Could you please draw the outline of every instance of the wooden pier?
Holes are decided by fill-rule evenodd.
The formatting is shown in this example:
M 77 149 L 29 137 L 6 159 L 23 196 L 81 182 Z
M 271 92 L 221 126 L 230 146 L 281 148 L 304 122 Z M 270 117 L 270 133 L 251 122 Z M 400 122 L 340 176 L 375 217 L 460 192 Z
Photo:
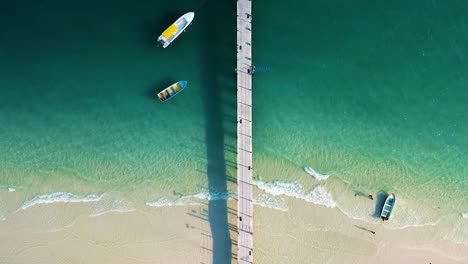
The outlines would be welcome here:
M 237 95 L 237 175 L 238 197 L 237 212 L 238 248 L 237 257 L 238 263 L 253 263 L 253 207 L 252 154 L 252 76 L 254 68 L 252 64 L 251 11 L 251 0 L 238 0 L 237 5 Z

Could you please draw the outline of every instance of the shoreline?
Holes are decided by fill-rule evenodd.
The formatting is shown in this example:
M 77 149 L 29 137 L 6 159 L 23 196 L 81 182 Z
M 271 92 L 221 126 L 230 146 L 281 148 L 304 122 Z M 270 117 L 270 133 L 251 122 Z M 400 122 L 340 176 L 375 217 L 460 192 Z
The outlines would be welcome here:
M 436 226 L 412 227 L 401 229 L 391 229 L 384 226 L 381 222 L 373 224 L 358 220 L 349 218 L 337 208 L 327 208 L 318 206 L 308 205 L 303 208 L 297 204 L 301 201 L 291 201 L 291 209 L 286 212 L 268 212 L 262 208 L 256 208 L 256 238 L 285 246 L 291 244 L 291 248 L 279 247 L 273 247 L 269 250 L 260 250 L 262 254 L 256 253 L 256 258 L 262 263 L 284 263 L 288 257 L 297 256 L 286 252 L 305 252 L 315 250 L 308 256 L 299 256 L 297 260 L 288 260 L 293 263 L 376 263 L 381 262 L 390 263 L 465 263 L 468 259 L 468 244 L 460 244 L 444 239 L 444 236 Z M 276 219 L 263 227 L 257 222 L 265 222 L 272 217 Z M 287 236 L 276 235 L 275 233 L 283 233 Z M 275 256 L 270 256 L 272 252 L 276 252 Z
M 287 200 L 292 197 L 314 204 L 320 204 L 330 207 L 337 207 L 350 218 L 363 220 L 369 222 L 376 221 L 370 214 L 375 214 L 377 210 L 376 201 L 370 202 L 365 196 L 372 194 L 377 198 L 380 191 L 373 186 L 354 185 L 350 182 L 344 181 L 340 176 L 330 171 L 320 162 L 312 167 L 319 173 L 331 175 L 326 180 L 319 180 L 310 175 L 301 167 L 291 161 L 273 157 L 267 158 L 262 156 L 254 161 L 256 165 L 254 196 L 255 203 L 271 208 L 281 210 L 288 210 Z M 227 181 L 227 192 L 214 195 L 209 195 L 205 176 L 201 178 L 201 172 L 197 172 L 186 176 L 194 181 L 181 187 L 165 184 L 158 186 L 151 184 L 145 186 L 141 184 L 127 192 L 122 191 L 108 190 L 102 186 L 96 187 L 92 183 L 75 179 L 61 183 L 69 183 L 60 192 L 62 186 L 55 186 L 51 188 L 42 188 L 39 194 L 21 186 L 6 186 L 0 192 L 0 217 L 8 217 L 29 203 L 35 202 L 42 202 L 40 197 L 52 197 L 58 193 L 64 194 L 70 198 L 74 198 L 79 201 L 88 198 L 101 198 L 94 208 L 90 210 L 89 215 L 99 214 L 109 211 L 118 211 L 139 210 L 151 205 L 160 206 L 181 206 L 202 203 L 208 199 L 220 199 L 233 198 L 236 194 L 236 187 L 235 182 Z M 426 200 L 422 201 L 416 200 L 413 193 L 405 193 L 386 187 L 397 193 L 397 210 L 393 220 L 388 224 L 394 228 L 406 228 L 420 226 L 441 225 L 449 225 L 453 222 L 460 226 L 468 219 L 468 208 L 457 206 L 463 202 L 462 197 L 450 204 L 438 205 Z M 468 231 L 463 233 L 462 237 L 458 236 L 455 240 L 468 243 Z M 235 170 L 229 167 L 226 172 L 229 178 L 235 179 Z M 10 192 L 7 187 L 17 188 L 15 192 Z
M 155 198 L 143 202 L 138 199 L 130 199 L 135 197 L 119 197 L 121 193 L 92 194 L 88 193 L 79 195 L 72 193 L 59 192 L 39 195 L 32 197 L 28 196 L 28 200 L 22 201 L 28 194 L 18 190 L 11 192 L 6 189 L 0 193 L 0 222 L 7 220 L 17 214 L 22 215 L 28 215 L 32 212 L 37 211 L 36 207 L 44 209 L 52 214 L 56 213 L 53 208 L 67 208 L 70 212 L 65 222 L 72 222 L 71 218 L 83 215 L 94 217 L 114 212 L 123 212 L 144 211 L 156 208 L 198 206 L 205 204 L 210 200 L 227 200 L 229 204 L 236 198 L 235 185 L 229 182 L 227 192 L 210 195 L 207 190 L 202 189 L 195 193 L 187 194 L 175 194 L 170 197 Z M 303 185 L 298 182 L 269 181 L 255 180 L 254 197 L 254 206 L 287 212 L 294 209 L 294 205 L 299 201 L 304 203 L 304 206 L 324 206 L 331 210 L 338 210 L 352 221 L 361 221 L 368 224 L 374 224 L 379 219 L 370 214 L 375 215 L 377 200 L 370 201 L 367 197 L 360 195 L 352 196 L 347 187 L 335 185 L 333 176 L 327 181 L 316 181 L 312 180 L 309 186 Z M 447 240 L 468 245 L 468 233 L 466 213 L 451 212 L 442 208 L 433 208 L 410 201 L 404 197 L 399 199 L 397 206 L 398 208 L 391 220 L 385 224 L 387 229 L 401 230 L 419 227 L 433 227 L 444 232 Z M 346 204 L 340 203 L 345 200 Z M 424 219 L 425 215 L 430 217 Z
M 51 263 L 61 262 L 61 258 L 66 258 L 72 263 L 103 261 L 118 263 L 145 263 L 150 260 L 154 262 L 189 263 L 211 262 L 211 230 L 207 219 L 208 209 L 207 204 L 154 207 L 149 206 L 129 212 L 109 212 L 94 216 L 76 214 L 85 204 L 60 204 L 35 205 L 0 222 L 0 239 L 10 242 L 0 248 L 0 256 L 9 263 L 28 262 L 40 258 Z M 394 263 L 466 263 L 468 259 L 468 245 L 460 244 L 444 239 L 444 232 L 436 226 L 412 227 L 401 229 L 392 229 L 385 227 L 383 223 L 374 224 L 359 220 L 349 218 L 337 208 L 330 208 L 312 204 L 293 198 L 287 198 L 288 210 L 282 211 L 254 205 L 254 245 L 256 263 L 283 263 L 287 260 L 296 263 L 340 263 L 353 261 L 357 263 L 375 263 L 384 260 Z M 236 201 L 231 198 L 228 202 L 228 211 L 229 231 L 232 243 L 232 253 L 237 252 L 235 228 L 237 224 L 235 211 Z M 48 230 L 40 221 L 49 221 L 62 218 L 71 220 L 63 227 L 55 230 Z M 85 256 L 77 256 L 74 251 L 80 252 L 84 250 L 93 253 Z
M 142 263 L 190 263 L 211 262 L 211 231 L 207 216 L 207 205 L 174 206 L 164 207 L 148 207 L 143 210 L 137 210 L 129 212 L 109 212 L 94 216 L 78 215 L 61 228 L 56 230 L 50 230 L 44 229 L 44 225 L 36 223 L 32 218 L 41 214 L 40 220 L 49 220 L 57 218 L 67 218 L 70 214 L 70 206 L 63 204 L 41 205 L 23 211 L 32 211 L 31 214 L 16 214 L 0 222 L 0 239 L 10 242 L 0 247 L 0 262 L 12 263 L 29 263 L 34 260 L 46 263 L 62 263 L 65 259 L 69 263 L 115 263 L 119 264 Z M 234 222 L 236 218 L 229 214 L 230 222 Z M 87 254 L 77 254 L 77 252 L 87 252 Z M 231 237 L 234 231 L 230 229 Z M 46 216 L 52 212 L 56 214 Z M 80 207 L 79 204 L 72 207 Z

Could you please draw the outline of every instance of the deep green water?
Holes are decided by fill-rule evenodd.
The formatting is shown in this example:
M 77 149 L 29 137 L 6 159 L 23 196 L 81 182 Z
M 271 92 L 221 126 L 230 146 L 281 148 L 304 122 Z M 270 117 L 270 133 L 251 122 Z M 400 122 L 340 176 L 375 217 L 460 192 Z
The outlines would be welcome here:
M 206 159 L 205 134 L 204 84 L 205 70 L 201 65 L 206 61 L 205 56 L 215 57 L 219 52 L 204 54 L 200 18 L 180 40 L 168 49 L 157 49 L 154 42 L 160 31 L 184 12 L 198 4 L 192 1 L 180 1 L 179 8 L 174 9 L 172 4 L 165 6 L 149 1 L 137 5 L 121 1 L 67 3 L 48 1 L 39 4 L 32 1 L 29 5 L 13 5 L 3 9 L 2 20 L 4 35 L 2 46 L 2 59 L 1 136 L 3 153 L 1 163 L 3 184 L 32 186 L 36 182 L 53 175 L 72 177 L 98 184 L 104 189 L 108 188 L 127 189 L 130 185 L 146 182 L 153 184 L 167 181 L 180 183 L 186 177 L 179 172 L 203 166 L 203 159 Z M 188 80 L 190 86 L 183 95 L 168 104 L 160 104 L 155 99 L 155 93 L 180 79 Z M 221 58 L 228 62 L 235 60 L 235 53 Z
M 73 3 L 49 0 L 40 2 L 3 3 L 0 13 L 0 186 L 12 186 L 32 197 L 39 194 L 63 191 L 81 194 L 114 192 L 142 203 L 163 197 L 195 194 L 203 190 L 224 192 L 227 172 L 235 161 L 236 110 L 235 65 L 235 1 L 216 2 L 208 0 L 196 13 L 194 24 L 166 49 L 156 48 L 156 38 L 168 25 L 182 14 L 195 9 L 200 1 L 179 0 L 175 2 L 82 1 Z M 331 174 L 327 187 L 344 211 L 353 206 L 346 195 L 356 192 L 396 192 L 406 203 L 440 207 L 458 217 L 468 210 L 468 139 L 468 54 L 468 5 L 463 1 L 433 1 L 299 1 L 292 3 L 281 1 L 254 1 L 253 29 L 254 65 L 268 65 L 271 72 L 254 74 L 254 166 L 262 168 L 271 163 L 284 162 L 299 174 L 303 166 L 309 165 L 321 172 Z M 158 91 L 181 79 L 189 81 L 188 89 L 170 101 L 162 104 L 154 99 Z M 263 181 L 297 181 L 296 173 L 270 174 L 258 169 Z M 140 193 L 143 187 L 157 191 Z M 310 184 L 301 178 L 301 184 Z

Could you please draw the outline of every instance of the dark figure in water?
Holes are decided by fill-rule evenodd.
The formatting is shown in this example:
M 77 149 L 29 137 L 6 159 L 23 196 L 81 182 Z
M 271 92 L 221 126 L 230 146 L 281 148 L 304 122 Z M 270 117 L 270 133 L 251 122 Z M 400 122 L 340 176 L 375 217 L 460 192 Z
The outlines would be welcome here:
M 368 195 L 368 198 L 372 200 L 374 199 L 372 195 Z

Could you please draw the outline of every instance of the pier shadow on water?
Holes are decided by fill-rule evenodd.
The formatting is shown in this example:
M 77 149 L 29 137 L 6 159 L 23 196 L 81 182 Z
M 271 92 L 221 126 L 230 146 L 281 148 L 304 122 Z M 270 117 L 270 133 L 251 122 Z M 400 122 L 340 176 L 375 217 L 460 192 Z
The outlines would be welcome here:
M 235 85 L 235 81 L 230 78 L 236 62 L 236 52 L 235 47 L 236 37 L 236 1 L 207 1 L 197 13 L 194 21 L 199 29 L 201 45 L 200 44 L 201 58 L 202 86 L 200 90 L 202 94 L 206 121 L 205 134 L 206 140 L 208 189 L 212 198 L 217 194 L 227 192 L 227 180 L 225 149 L 225 140 L 226 134 L 229 129 L 225 129 L 225 112 L 228 107 L 223 99 L 228 92 L 227 88 Z M 231 263 L 231 250 L 232 242 L 230 236 L 230 228 L 228 220 L 228 212 L 227 199 L 211 199 L 208 203 L 208 219 L 212 235 L 212 263 L 217 264 Z M 235 106 L 235 96 L 230 95 L 232 102 Z M 232 126 L 237 126 L 234 120 Z M 229 79 L 232 84 L 225 81 Z

